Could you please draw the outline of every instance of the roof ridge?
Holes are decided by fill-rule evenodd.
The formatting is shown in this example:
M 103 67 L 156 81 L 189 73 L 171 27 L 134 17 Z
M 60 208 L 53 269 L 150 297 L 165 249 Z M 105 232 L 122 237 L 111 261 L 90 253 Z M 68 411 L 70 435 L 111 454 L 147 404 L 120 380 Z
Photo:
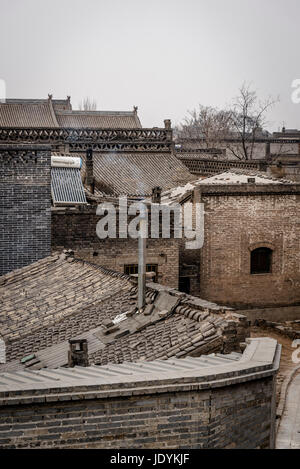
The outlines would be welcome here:
M 53 106 L 52 99 L 48 99 L 48 103 L 51 115 L 53 119 L 54 123 L 56 127 L 59 127 L 59 123 L 58 123 L 57 119 Z
M 71 109 L 73 110 L 57 110 L 56 113 L 58 115 L 109 115 L 116 116 L 120 115 L 125 116 L 134 116 L 136 112 L 132 111 L 118 111 L 90 110 L 75 110 Z
M 38 263 L 40 265 L 49 264 L 58 260 L 58 254 L 56 253 L 52 253 L 52 254 L 29 264 L 25 266 L 13 270 L 1 276 L 0 277 L 0 286 L 5 285 L 6 281 L 17 276 L 22 276 L 24 272 L 29 271 L 36 268 Z
M 97 270 L 99 270 L 104 274 L 108 275 L 112 277 L 119 277 L 132 282 L 132 279 L 130 275 L 112 270 L 100 265 L 92 263 L 92 262 L 82 259 L 74 257 L 74 261 L 78 263 L 81 263 L 86 264 L 96 269 Z

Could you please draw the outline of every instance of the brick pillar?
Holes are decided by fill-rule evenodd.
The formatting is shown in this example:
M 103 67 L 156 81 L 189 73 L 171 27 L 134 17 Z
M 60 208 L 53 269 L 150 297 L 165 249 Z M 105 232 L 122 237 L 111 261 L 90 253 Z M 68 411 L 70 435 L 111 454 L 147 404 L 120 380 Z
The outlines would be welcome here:
M 152 202 L 160 204 L 161 202 L 161 194 L 162 190 L 161 188 L 157 186 L 152 189 Z
M 90 192 L 93 193 L 94 193 L 94 184 L 93 165 L 93 151 L 92 149 L 88 149 L 86 152 L 86 167 L 85 184 Z

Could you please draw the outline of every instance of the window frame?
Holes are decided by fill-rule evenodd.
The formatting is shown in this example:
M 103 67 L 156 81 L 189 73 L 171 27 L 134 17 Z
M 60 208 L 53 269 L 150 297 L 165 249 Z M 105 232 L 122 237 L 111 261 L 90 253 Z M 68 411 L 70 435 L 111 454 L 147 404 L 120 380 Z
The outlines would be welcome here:
M 128 275 L 131 275 L 138 274 L 138 264 L 124 264 L 124 273 Z M 146 264 L 146 272 L 155 272 L 155 276 L 153 277 L 152 281 L 156 283 L 158 282 L 158 264 L 149 263 L 151 264 Z

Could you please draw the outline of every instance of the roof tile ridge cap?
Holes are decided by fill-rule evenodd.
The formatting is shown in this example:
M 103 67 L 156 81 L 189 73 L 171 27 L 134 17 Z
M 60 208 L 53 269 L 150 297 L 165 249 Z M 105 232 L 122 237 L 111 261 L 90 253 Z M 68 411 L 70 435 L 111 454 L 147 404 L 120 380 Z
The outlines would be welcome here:
M 57 261 L 59 256 L 55 255 L 51 254 L 51 255 L 45 257 L 31 264 L 13 270 L 1 276 L 0 277 L 0 286 L 6 284 L 6 281 L 11 279 L 12 280 L 16 277 L 23 275 L 24 272 L 29 272 L 34 268 L 36 268 L 38 264 L 41 265 Z
M 117 272 L 100 265 L 89 262 L 91 261 L 86 261 L 86 260 L 74 257 L 74 261 L 77 263 L 82 263 L 92 267 L 96 270 L 100 270 L 103 273 L 112 277 L 119 277 L 123 279 L 131 281 L 131 277 L 125 273 Z
M 134 118 L 137 125 L 137 129 L 138 128 L 142 129 L 143 128 L 139 117 L 137 113 L 138 112 L 133 111 Z
M 130 117 L 134 116 L 134 112 L 132 111 L 126 111 L 94 110 L 90 110 L 70 109 L 66 109 L 62 110 L 57 110 L 57 115 L 61 116 L 66 115 L 76 115 L 80 116 L 85 115 L 104 116 L 119 117 L 117 116 L 126 117 Z
M 175 312 L 183 315 L 188 318 L 197 322 L 202 322 L 203 318 L 203 314 L 213 315 L 212 314 L 212 312 L 208 310 L 198 310 L 186 305 L 179 304 L 175 310 Z
M 54 127 L 60 127 L 58 122 L 57 119 L 53 105 L 52 101 L 52 97 L 51 100 L 49 96 L 49 99 L 47 100 L 48 106 L 49 104 L 50 113 L 52 117 L 54 125 Z

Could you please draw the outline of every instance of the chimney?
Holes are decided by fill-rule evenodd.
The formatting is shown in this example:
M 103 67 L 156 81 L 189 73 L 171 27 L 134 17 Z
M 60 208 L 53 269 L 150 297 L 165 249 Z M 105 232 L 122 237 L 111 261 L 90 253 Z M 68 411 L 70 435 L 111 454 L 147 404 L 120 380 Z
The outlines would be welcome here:
M 171 120 L 169 119 L 165 119 L 164 122 L 165 129 L 166 129 L 170 130 L 171 128 Z
M 93 194 L 94 194 L 94 185 L 93 166 L 93 151 L 91 148 L 86 150 L 86 169 L 85 184 L 88 190 Z
M 157 186 L 152 189 L 152 203 L 161 203 L 161 195 L 162 189 L 158 186 Z
M 88 350 L 87 339 L 70 339 L 69 342 L 68 361 L 68 365 L 69 367 L 80 366 L 85 367 L 89 366 L 88 357 Z
M 267 142 L 266 145 L 266 153 L 265 155 L 267 160 L 270 156 L 270 142 Z

